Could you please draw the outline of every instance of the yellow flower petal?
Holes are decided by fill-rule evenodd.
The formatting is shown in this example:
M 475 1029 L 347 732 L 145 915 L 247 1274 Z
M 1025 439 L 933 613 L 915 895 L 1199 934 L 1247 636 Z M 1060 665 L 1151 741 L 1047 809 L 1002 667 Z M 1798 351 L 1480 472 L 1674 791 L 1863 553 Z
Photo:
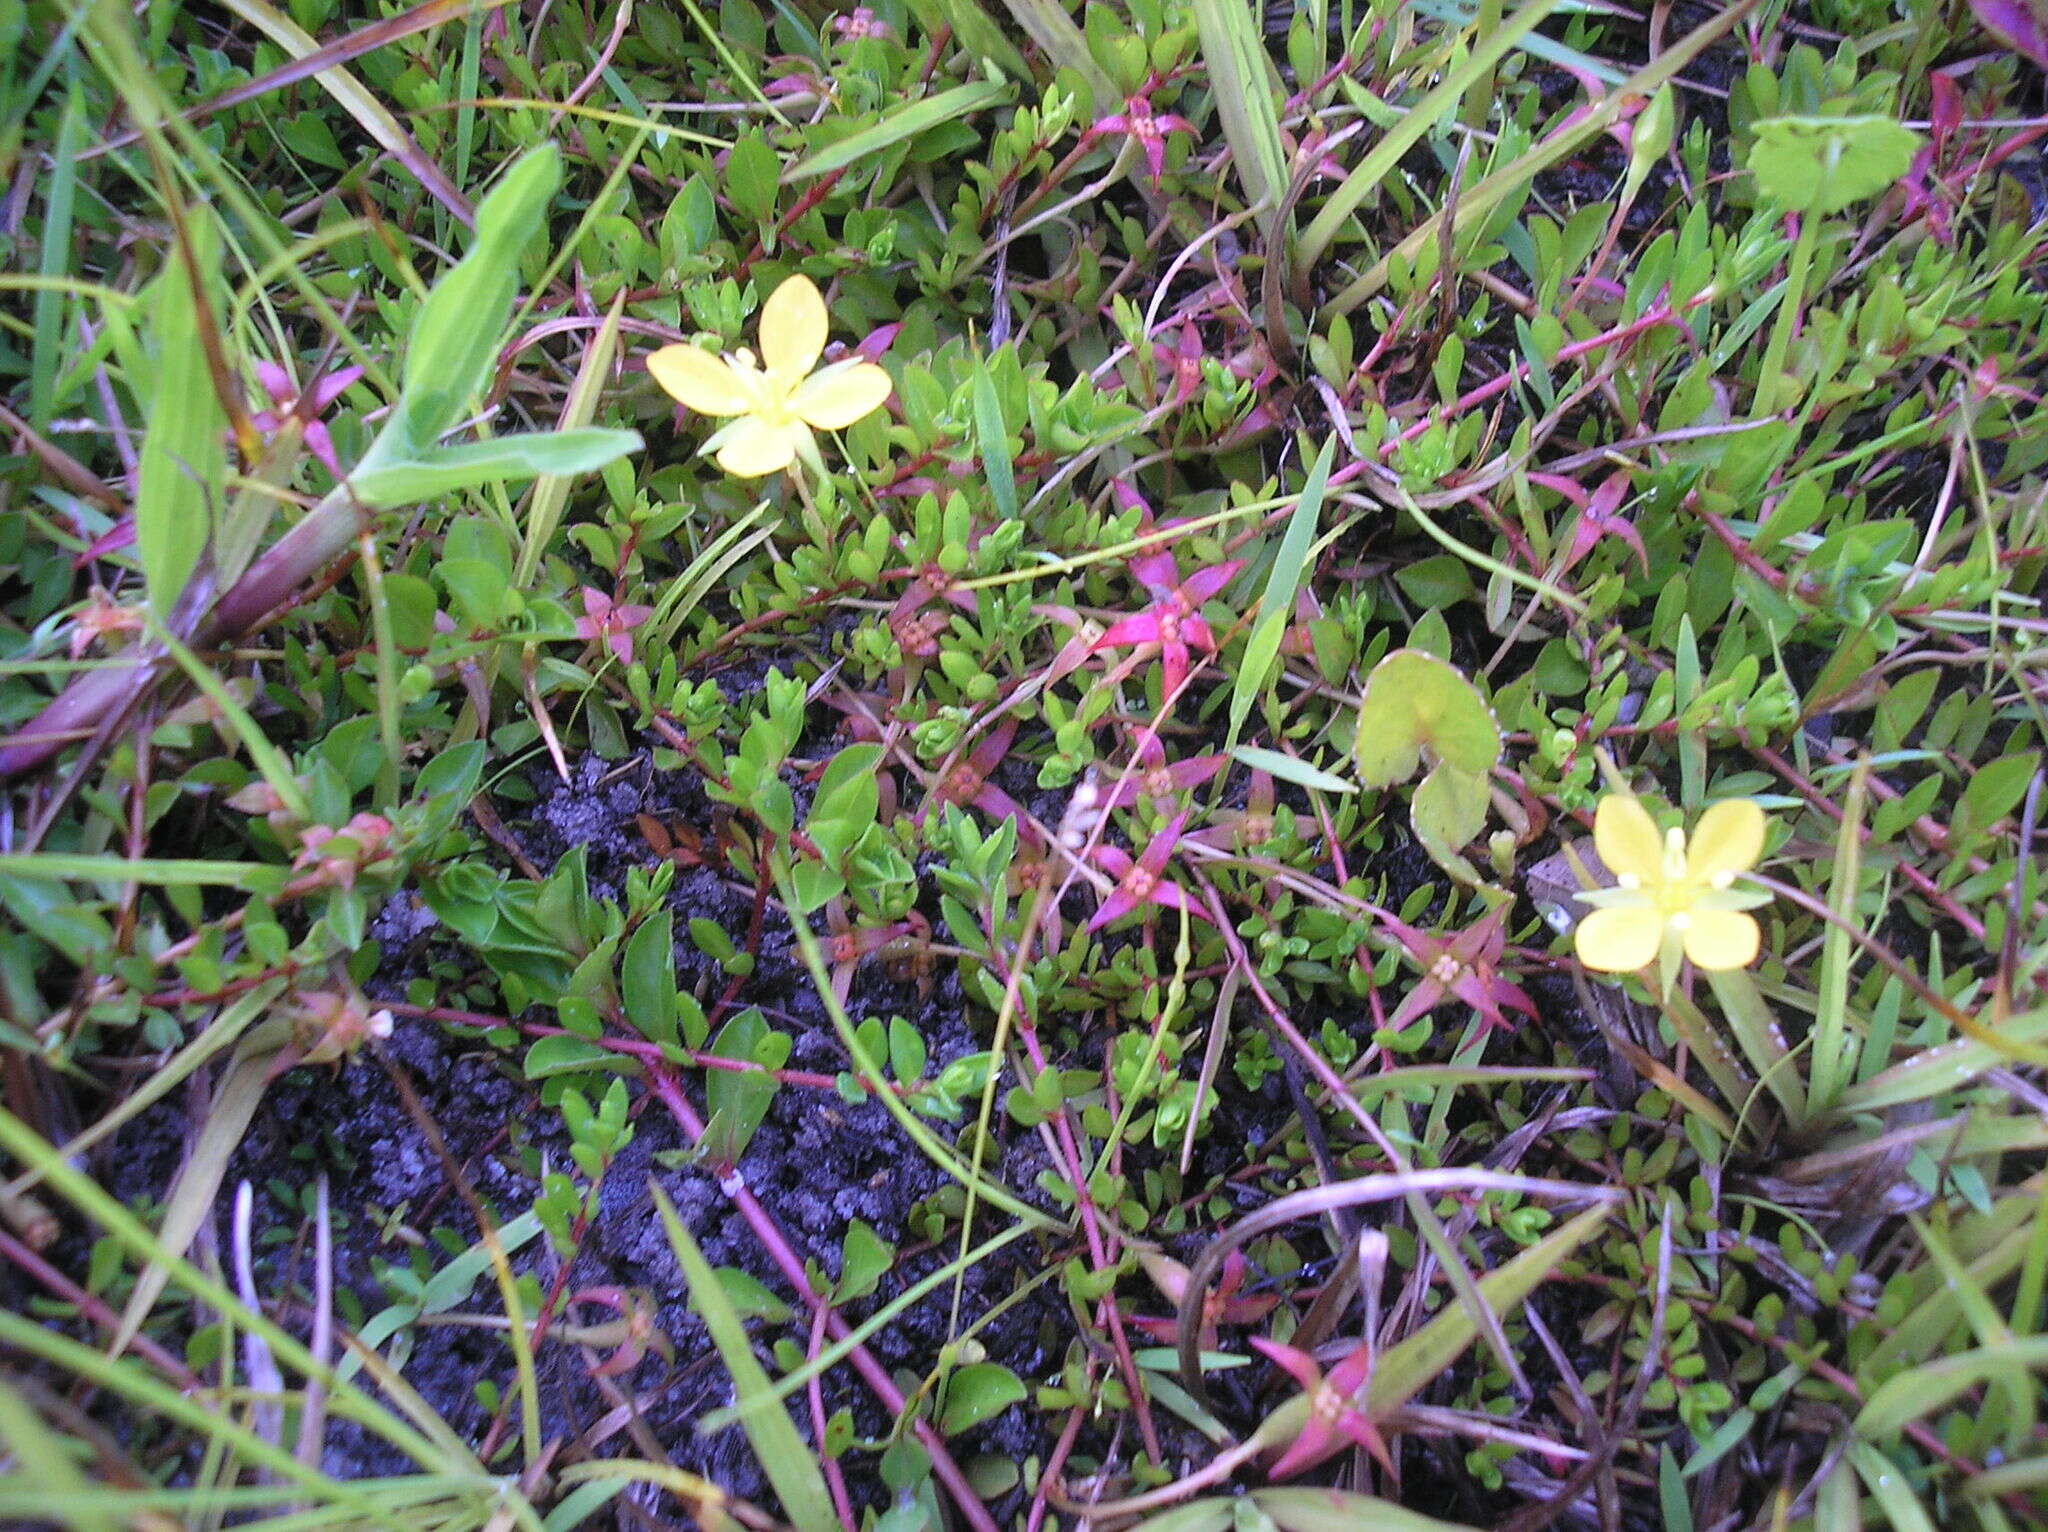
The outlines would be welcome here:
M 867 416 L 884 404 L 893 390 L 889 375 L 878 365 L 859 361 L 849 366 L 829 368 L 808 378 L 794 390 L 789 402 L 789 410 L 814 428 L 840 431 Z
M 803 427 L 772 427 L 751 416 L 730 427 L 714 456 L 720 467 L 736 477 L 747 478 L 759 477 L 787 468 L 797 455 L 797 435 Z
M 1612 792 L 1600 798 L 1596 811 L 1594 840 L 1602 862 L 1615 876 L 1632 875 L 1646 885 L 1662 879 L 1664 841 L 1653 820 L 1635 797 Z
M 1695 908 L 1689 912 L 1683 935 L 1685 954 L 1699 969 L 1726 970 L 1745 967 L 1755 959 L 1760 945 L 1760 929 L 1756 920 L 1745 913 Z
M 1703 883 L 1710 883 L 1717 874 L 1725 873 L 1731 876 L 1750 870 L 1762 854 L 1766 825 L 1765 816 L 1753 800 L 1732 798 L 1709 806 L 1696 826 L 1688 846 L 1688 874 Z
M 1597 971 L 1621 973 L 1641 970 L 1656 958 L 1662 939 L 1664 924 L 1663 915 L 1653 908 L 1597 909 L 1580 921 L 1576 929 L 1576 950 L 1584 965 Z
M 787 388 L 810 372 L 822 353 L 827 336 L 828 320 L 823 298 L 810 279 L 800 274 L 787 278 L 764 303 L 759 322 L 759 335 L 763 362 L 768 371 L 780 377 Z
M 744 413 L 753 407 L 754 399 L 732 367 L 721 357 L 691 345 L 669 345 L 654 352 L 646 360 L 647 369 L 662 388 L 689 409 L 708 416 L 730 416 Z

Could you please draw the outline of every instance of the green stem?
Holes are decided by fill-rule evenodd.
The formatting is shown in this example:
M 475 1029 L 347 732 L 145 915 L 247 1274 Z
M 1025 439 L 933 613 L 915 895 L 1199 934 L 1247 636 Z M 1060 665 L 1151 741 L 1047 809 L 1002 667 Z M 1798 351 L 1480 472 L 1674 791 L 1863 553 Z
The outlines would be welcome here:
M 1801 215 L 1800 229 L 1789 260 L 1777 317 L 1759 375 L 1755 399 L 1755 414 L 1761 417 L 1775 413 L 1783 366 L 1802 309 L 1805 287 L 1818 230 L 1819 214 L 1809 212 Z

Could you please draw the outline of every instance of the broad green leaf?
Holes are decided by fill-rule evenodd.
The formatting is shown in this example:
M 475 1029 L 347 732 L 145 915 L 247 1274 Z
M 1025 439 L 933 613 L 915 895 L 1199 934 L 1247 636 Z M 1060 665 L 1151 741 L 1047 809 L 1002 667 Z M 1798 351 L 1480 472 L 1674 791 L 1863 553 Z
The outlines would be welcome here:
M 560 156 L 551 143 L 522 156 L 477 206 L 474 236 L 468 255 L 434 284 L 412 325 L 402 375 L 402 395 L 390 429 L 401 428 L 414 449 L 429 447 L 486 386 L 518 283 L 520 254 L 537 232 L 560 181 Z
M 1496 763 L 1501 749 L 1501 735 L 1490 708 L 1470 682 L 1450 664 L 1418 650 L 1404 649 L 1389 653 L 1371 672 L 1361 704 L 1354 748 L 1361 776 L 1369 786 L 1387 787 L 1412 777 L 1426 749 L 1431 758 L 1469 776 L 1484 777 Z
M 1411 822 L 1423 839 L 1453 851 L 1470 843 L 1483 830 L 1490 801 L 1490 789 L 1486 775 L 1470 773 L 1440 762 L 1415 789 L 1411 801 Z
M 1026 1397 L 1026 1387 L 1008 1368 L 992 1363 L 977 1363 L 960 1368 L 952 1374 L 947 1384 L 945 1402 L 940 1415 L 939 1428 L 943 1435 L 951 1437 L 985 1422 Z
M 799 160 L 782 173 L 781 180 L 786 184 L 815 177 L 855 165 L 944 123 L 1007 99 L 1015 88 L 1002 82 L 979 81 L 956 86 L 885 114 L 880 121 Z
M 1908 170 L 1921 141 L 1919 135 L 1893 119 L 1875 114 L 1835 117 L 1781 115 L 1757 122 L 1747 164 L 1764 196 L 1786 209 L 1825 216 L 1877 195 Z
M 720 1058 L 762 1066 L 742 1071 L 715 1069 L 707 1071 L 706 1099 L 711 1115 L 720 1121 L 723 1135 L 717 1147 L 720 1155 L 736 1161 L 758 1129 L 777 1093 L 779 1083 L 765 1070 L 777 1068 L 786 1060 L 790 1044 L 789 1036 L 770 1029 L 758 1010 L 747 1010 L 727 1023 L 717 1034 L 711 1051 Z
M 556 432 L 522 434 L 425 450 L 406 458 L 376 453 L 350 476 L 350 486 L 362 504 L 380 509 L 402 506 L 495 481 L 518 481 L 541 475 L 566 476 L 591 472 L 644 445 L 636 431 L 599 428 L 586 428 Z
M 201 291 L 217 323 L 222 313 L 218 242 L 209 213 L 193 206 L 183 220 L 191 244 L 176 245 L 171 262 L 153 284 L 150 314 L 151 376 L 134 508 L 136 543 L 152 610 L 168 626 L 190 579 L 214 539 L 225 488 L 227 417 L 212 383 L 202 337 Z
M 727 1298 L 744 1317 L 758 1318 L 777 1325 L 787 1323 L 793 1316 L 793 1309 L 762 1282 L 742 1269 L 734 1267 L 721 1267 L 716 1269 L 716 1275 L 726 1294 Z
M 786 1410 L 774 1396 L 771 1381 L 755 1357 L 742 1320 L 729 1301 L 720 1282 L 658 1181 L 650 1179 L 649 1189 L 691 1294 L 692 1304 L 706 1326 L 739 1398 L 740 1424 L 787 1517 L 798 1532 L 836 1532 L 839 1525 L 814 1452 L 799 1435 Z
M 535 1040 L 524 1057 L 523 1070 L 528 1081 L 536 1081 L 558 1075 L 584 1073 L 596 1069 L 631 1069 L 635 1062 L 627 1056 L 575 1035 L 548 1035 Z
M 895 1261 L 895 1246 L 884 1240 L 863 1220 L 855 1217 L 848 1226 L 842 1240 L 841 1273 L 834 1291 L 833 1302 L 841 1304 L 870 1295 Z
M 642 923 L 627 944 L 620 972 L 621 996 L 627 1021 L 652 1042 L 673 1045 L 677 1040 L 677 985 L 674 966 L 672 911 L 665 905 Z

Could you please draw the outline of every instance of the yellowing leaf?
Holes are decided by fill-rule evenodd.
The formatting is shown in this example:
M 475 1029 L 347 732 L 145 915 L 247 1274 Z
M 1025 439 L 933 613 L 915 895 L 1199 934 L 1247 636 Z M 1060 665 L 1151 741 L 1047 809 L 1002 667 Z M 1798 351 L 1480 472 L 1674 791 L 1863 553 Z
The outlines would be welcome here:
M 1361 776 L 1369 786 L 1385 787 L 1412 777 L 1426 748 L 1434 760 L 1468 776 L 1484 776 L 1499 758 L 1502 738 L 1491 711 L 1476 689 L 1451 664 L 1418 650 L 1402 648 L 1381 659 L 1368 680 L 1361 705 L 1354 748 Z

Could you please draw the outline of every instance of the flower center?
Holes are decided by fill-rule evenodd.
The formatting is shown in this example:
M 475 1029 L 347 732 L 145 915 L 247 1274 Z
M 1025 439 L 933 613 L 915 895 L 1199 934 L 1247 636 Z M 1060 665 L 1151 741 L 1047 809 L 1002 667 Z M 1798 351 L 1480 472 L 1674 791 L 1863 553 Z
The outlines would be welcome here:
M 771 370 L 764 371 L 750 348 L 741 347 L 728 358 L 729 365 L 750 400 L 749 414 L 762 424 L 774 428 L 786 427 L 794 423 L 795 418 L 789 408 L 789 400 L 797 380 L 785 379 Z

